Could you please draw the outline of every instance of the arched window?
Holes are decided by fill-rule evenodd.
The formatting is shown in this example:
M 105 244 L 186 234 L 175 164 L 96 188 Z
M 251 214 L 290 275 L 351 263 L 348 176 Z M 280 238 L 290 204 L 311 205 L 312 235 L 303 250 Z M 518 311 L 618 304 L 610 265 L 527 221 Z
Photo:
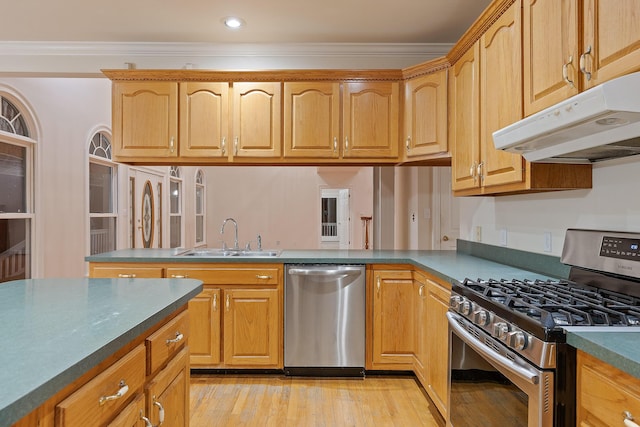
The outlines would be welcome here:
M 171 166 L 170 170 L 170 248 L 183 247 L 182 237 L 183 235 L 182 226 L 183 198 L 182 189 L 182 184 L 181 169 L 176 166 Z
M 116 226 L 117 218 L 116 195 L 116 176 L 117 166 L 111 159 L 111 145 L 109 135 L 102 130 L 94 134 L 89 143 L 89 233 L 90 237 L 89 248 L 90 255 L 116 250 Z
M 195 186 L 195 223 L 196 227 L 195 238 L 195 243 L 200 244 L 205 243 L 205 220 L 206 216 L 205 193 L 205 180 L 203 171 L 199 169 L 196 173 Z
M 29 128 L 29 123 L 34 123 L 31 118 L 24 115 L 25 109 L 14 99 L 7 94 L 0 92 L 0 190 L 0 249 L 0 282 L 31 277 L 32 253 L 31 249 L 35 215 L 33 209 L 34 188 L 33 165 L 34 149 L 36 141 L 32 138 L 33 131 Z

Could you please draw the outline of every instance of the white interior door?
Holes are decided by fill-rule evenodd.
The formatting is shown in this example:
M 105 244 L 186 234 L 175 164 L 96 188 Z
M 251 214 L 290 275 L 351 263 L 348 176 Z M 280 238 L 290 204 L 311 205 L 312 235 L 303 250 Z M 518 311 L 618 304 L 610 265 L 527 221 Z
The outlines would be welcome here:
M 451 169 L 443 167 L 436 167 L 433 174 L 434 180 L 434 210 L 436 221 L 434 221 L 433 240 L 433 248 L 437 250 L 456 250 L 456 241 L 460 235 L 460 216 L 459 199 L 452 195 L 451 178 Z
M 163 247 L 162 241 L 163 237 L 162 228 L 163 230 L 163 176 L 130 168 L 130 195 L 129 199 L 131 216 L 130 233 L 134 237 L 130 239 L 135 248 L 158 248 Z

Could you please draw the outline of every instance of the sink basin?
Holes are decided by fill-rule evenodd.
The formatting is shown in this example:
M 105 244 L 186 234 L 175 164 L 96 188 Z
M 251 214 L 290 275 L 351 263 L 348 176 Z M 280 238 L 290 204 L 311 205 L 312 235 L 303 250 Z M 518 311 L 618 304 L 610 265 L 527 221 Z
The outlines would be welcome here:
M 281 251 L 273 250 L 244 250 L 222 249 L 204 248 L 206 249 L 194 249 L 188 250 L 180 254 L 180 256 L 209 257 L 278 257 Z

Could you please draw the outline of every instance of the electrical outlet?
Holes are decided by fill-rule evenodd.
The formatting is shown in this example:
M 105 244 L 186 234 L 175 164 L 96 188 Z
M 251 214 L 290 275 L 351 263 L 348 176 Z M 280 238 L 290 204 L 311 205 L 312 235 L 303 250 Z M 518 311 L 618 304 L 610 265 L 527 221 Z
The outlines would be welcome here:
M 503 228 L 504 229 L 500 229 L 500 245 L 503 246 L 507 246 L 507 229 Z
M 476 226 L 475 232 L 476 236 L 476 242 L 482 242 L 482 227 L 480 226 Z
M 551 232 L 545 232 L 544 235 L 544 252 L 552 252 L 552 236 Z

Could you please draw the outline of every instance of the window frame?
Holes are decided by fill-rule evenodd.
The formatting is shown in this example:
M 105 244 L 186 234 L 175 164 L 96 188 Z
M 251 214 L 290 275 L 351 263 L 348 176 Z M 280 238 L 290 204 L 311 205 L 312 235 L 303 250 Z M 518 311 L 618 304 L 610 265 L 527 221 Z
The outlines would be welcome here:
M 171 166 L 169 174 L 169 224 L 169 246 L 173 248 L 171 243 L 172 231 L 172 218 L 176 217 L 180 217 L 180 241 L 177 247 L 184 247 L 184 233 L 185 229 L 184 218 L 184 181 L 182 175 L 182 169 L 178 166 Z M 178 186 L 178 193 L 179 197 L 178 204 L 178 212 L 176 213 L 172 212 L 172 205 L 171 184 L 176 182 Z
M 201 169 L 197 169 L 195 175 L 194 198 L 194 237 L 195 245 L 198 246 L 206 245 L 206 183 L 204 171 Z M 202 197 L 201 204 L 202 212 L 198 214 L 198 188 L 202 188 Z M 199 217 L 201 217 L 202 227 L 202 240 L 198 241 L 198 235 L 197 230 Z
M 114 218 L 114 227 L 113 231 L 114 247 L 113 249 L 117 249 L 119 241 L 118 236 L 118 228 L 119 224 L 118 215 L 118 164 L 112 160 L 111 156 L 112 152 L 111 133 L 105 129 L 98 129 L 91 133 L 88 143 L 87 156 L 88 156 L 86 181 L 87 195 L 87 244 L 86 253 L 92 256 L 91 237 L 91 218 Z M 90 204 L 91 190 L 90 182 L 91 172 L 91 163 L 108 167 L 112 170 L 111 177 L 111 212 L 92 213 Z M 104 137 L 109 144 L 110 149 L 107 154 L 111 157 L 99 156 L 90 152 L 96 134 Z

